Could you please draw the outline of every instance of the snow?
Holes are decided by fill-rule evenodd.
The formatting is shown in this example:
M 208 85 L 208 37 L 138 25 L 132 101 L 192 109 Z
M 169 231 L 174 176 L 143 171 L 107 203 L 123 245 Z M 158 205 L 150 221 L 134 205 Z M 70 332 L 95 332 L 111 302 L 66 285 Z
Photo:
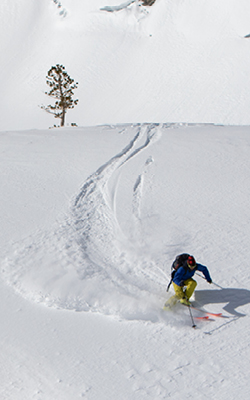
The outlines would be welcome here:
M 1 0 L 0 11 L 3 22 L 0 27 L 1 72 L 1 92 L 0 107 L 1 111 L 0 130 L 33 129 L 46 129 L 54 124 L 53 117 L 41 110 L 40 106 L 50 104 L 50 98 L 44 94 L 47 89 L 46 74 L 53 64 L 63 64 L 69 74 L 80 85 L 74 94 L 79 101 L 79 105 L 69 112 L 66 119 L 68 124 L 75 123 L 81 126 L 122 123 L 166 122 L 207 123 L 238 125 L 248 125 L 250 121 L 249 111 L 250 103 L 250 85 L 249 66 L 250 60 L 249 41 L 245 36 L 249 34 L 250 4 L 248 0 L 187 0 L 157 0 L 152 7 L 141 6 L 138 1 L 115 13 L 101 10 L 106 7 L 123 7 L 127 4 L 121 0 L 61 0 L 61 8 L 52 0 L 11 0 Z
M 69 400 L 81 398 L 90 400 L 121 399 L 141 400 L 154 399 L 248 399 L 250 386 L 248 377 L 250 352 L 249 335 L 250 296 L 248 271 L 250 172 L 249 89 L 249 39 L 249 1 L 156 1 L 152 7 L 142 7 L 139 2 L 62 0 L 60 8 L 57 0 L 2 1 L 0 7 L 1 88 L 0 157 L 1 179 L 0 218 L 2 228 L 0 232 L 0 344 L 0 398 L 4 400 Z M 194 320 L 198 327 L 193 330 L 189 310 L 178 304 L 173 311 L 163 311 L 164 302 L 173 294 L 173 287 L 166 293 L 172 260 L 182 252 L 189 252 L 201 263 L 208 267 L 214 283 L 210 285 L 196 273 L 198 285 L 193 299 L 198 306 L 217 313 L 222 312 L 224 317 L 210 317 L 210 321 Z M 46 73 L 52 63 L 64 63 L 67 70 L 79 84 L 79 105 L 67 115 L 67 123 L 76 122 L 81 126 L 73 128 L 47 129 L 55 122 L 37 106 L 48 100 L 43 93 Z M 201 312 L 192 309 L 193 317 L 201 316 Z M 100 9 L 110 7 L 113 13 Z
M 149 124 L 125 125 L 40 131 L 36 130 L 1 133 L 1 208 L 1 299 L 1 399 L 68 399 L 84 397 L 90 399 L 122 398 L 143 399 L 192 397 L 197 398 L 218 397 L 222 399 L 248 398 L 249 326 L 248 318 L 250 298 L 248 287 L 247 260 L 249 229 L 249 150 L 250 144 L 249 127 L 227 127 L 207 125 Z M 197 329 L 193 330 L 188 312 L 179 307 L 173 312 L 164 312 L 161 307 L 172 292 L 166 293 L 171 263 L 176 254 L 189 250 L 199 261 L 208 266 L 215 284 L 209 285 L 199 277 L 196 298 L 199 304 L 214 312 L 223 311 L 224 318 L 216 318 L 212 321 L 196 321 Z
M 122 10 L 128 8 L 131 4 L 135 2 L 136 0 L 130 0 L 117 6 L 106 6 L 102 8 L 101 9 L 101 10 L 109 12 L 113 12 Z

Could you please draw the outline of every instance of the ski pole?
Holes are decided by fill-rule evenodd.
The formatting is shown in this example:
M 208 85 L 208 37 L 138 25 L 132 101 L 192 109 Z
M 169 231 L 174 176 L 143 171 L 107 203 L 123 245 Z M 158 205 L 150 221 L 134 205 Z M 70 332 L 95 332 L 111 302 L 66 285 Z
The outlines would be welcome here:
M 212 280 L 212 284 L 220 288 L 221 289 L 222 289 L 224 288 L 214 282 Z M 197 274 L 198 276 L 205 280 L 206 280 L 206 278 L 199 274 Z
M 212 281 L 212 285 L 213 284 L 221 289 L 223 289 L 223 287 L 221 287 L 221 286 L 217 284 Z
M 195 328 L 196 326 L 194 322 L 193 315 L 192 314 L 190 305 L 188 305 L 189 310 L 192 323 L 192 327 Z

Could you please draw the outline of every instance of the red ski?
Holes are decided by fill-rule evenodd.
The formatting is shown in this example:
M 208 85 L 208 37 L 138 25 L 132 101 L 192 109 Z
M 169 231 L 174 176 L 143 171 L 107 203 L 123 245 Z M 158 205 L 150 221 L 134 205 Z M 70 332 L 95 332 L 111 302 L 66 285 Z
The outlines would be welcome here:
M 209 312 L 205 310 L 198 308 L 192 305 L 190 307 L 196 310 L 206 314 L 209 316 L 219 317 L 223 317 L 221 318 L 226 317 L 221 314 L 223 313 L 215 313 Z

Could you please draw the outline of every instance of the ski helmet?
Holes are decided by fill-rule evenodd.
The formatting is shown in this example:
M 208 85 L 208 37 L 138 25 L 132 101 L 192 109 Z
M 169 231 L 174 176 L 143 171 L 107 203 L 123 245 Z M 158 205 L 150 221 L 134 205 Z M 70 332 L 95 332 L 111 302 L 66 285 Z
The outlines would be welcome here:
M 189 256 L 187 260 L 188 267 L 192 269 L 196 267 L 196 262 L 193 256 Z

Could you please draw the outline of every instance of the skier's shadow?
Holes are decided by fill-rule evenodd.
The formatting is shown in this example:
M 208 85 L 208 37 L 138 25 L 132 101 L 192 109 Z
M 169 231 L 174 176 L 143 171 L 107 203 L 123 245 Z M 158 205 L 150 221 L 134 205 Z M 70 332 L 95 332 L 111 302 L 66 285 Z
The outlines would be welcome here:
M 238 317 L 242 317 L 246 315 L 239 312 L 235 309 L 246 304 L 250 303 L 250 291 L 246 289 L 237 289 L 231 288 L 225 289 L 221 288 L 216 290 L 197 290 L 195 293 L 195 300 L 202 306 L 207 304 L 218 303 L 228 303 L 222 308 L 227 312 Z

